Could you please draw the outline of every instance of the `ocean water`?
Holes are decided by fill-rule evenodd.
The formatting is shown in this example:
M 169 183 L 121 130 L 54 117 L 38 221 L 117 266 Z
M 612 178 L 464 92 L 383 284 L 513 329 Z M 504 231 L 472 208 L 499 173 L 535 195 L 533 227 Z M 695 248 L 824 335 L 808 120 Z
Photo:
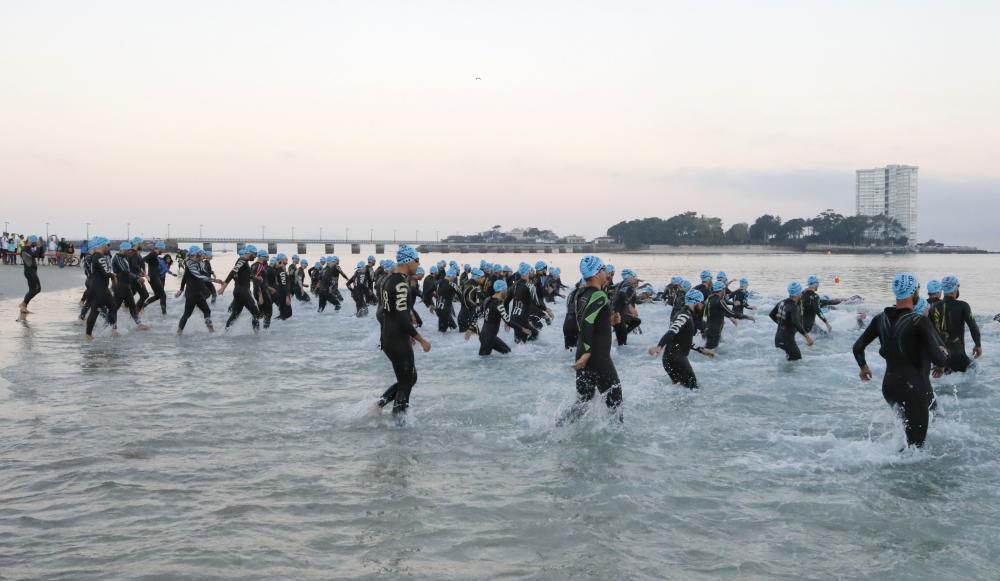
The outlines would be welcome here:
M 14 300 L 0 305 L 0 579 L 729 579 L 994 579 L 1000 577 L 1000 463 L 1000 407 L 993 392 L 1000 374 L 1000 325 L 991 321 L 1000 301 L 990 290 L 1000 271 L 990 256 L 720 256 L 609 256 L 608 260 L 660 285 L 674 273 L 693 277 L 704 268 L 751 278 L 761 321 L 727 325 L 718 359 L 691 354 L 702 388 L 696 393 L 670 385 L 658 359 L 644 352 L 666 329 L 669 309 L 657 303 L 639 306 L 643 333 L 612 353 L 625 387 L 625 424 L 611 423 L 599 405 L 575 425 L 555 427 L 555 418 L 574 401 L 572 354 L 563 351 L 559 324 L 543 330 L 539 342 L 484 359 L 458 333 L 438 334 L 431 316 L 419 306 L 433 351 L 416 355 L 419 377 L 406 427 L 366 414 L 376 397 L 394 380 L 387 359 L 379 352 L 375 318 L 354 319 L 351 308 L 319 314 L 296 302 L 294 316 L 255 337 L 245 316 L 231 333 L 208 335 L 196 311 L 182 339 L 173 335 L 183 303 L 171 302 L 168 318 L 149 314 L 150 331 L 140 332 L 124 316 L 120 339 L 103 331 L 87 346 L 75 321 L 79 291 L 46 292 L 37 299 L 28 324 L 14 323 Z M 881 363 L 875 344 L 868 350 L 877 381 L 861 383 L 849 348 L 858 335 L 856 313 L 878 311 L 888 302 L 888 279 L 901 268 L 928 277 L 957 273 L 982 327 L 985 355 L 974 372 L 934 382 L 941 404 L 924 450 L 899 453 L 903 432 L 880 394 Z M 820 337 L 801 362 L 789 365 L 772 345 L 774 327 L 765 314 L 788 280 L 819 273 L 830 296 L 864 295 L 866 301 L 831 311 L 834 334 Z M 499 262 L 549 259 L 573 273 L 579 256 L 506 255 Z M 221 329 L 228 295 L 213 308 Z M 232 258 L 223 254 L 214 264 L 223 273 Z M 560 323 L 565 306 L 554 306 Z

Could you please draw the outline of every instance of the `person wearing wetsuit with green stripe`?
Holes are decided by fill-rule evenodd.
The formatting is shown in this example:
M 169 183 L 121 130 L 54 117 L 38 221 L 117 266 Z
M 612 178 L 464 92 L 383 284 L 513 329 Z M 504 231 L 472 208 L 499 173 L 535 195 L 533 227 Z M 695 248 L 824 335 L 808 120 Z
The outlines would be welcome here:
M 965 351 L 965 331 L 967 326 L 974 344 L 973 352 L 974 358 L 978 359 L 982 354 L 981 334 L 970 307 L 965 301 L 959 300 L 960 292 L 960 284 L 957 276 L 946 276 L 941 281 L 941 289 L 944 294 L 944 299 L 930 306 L 928 314 L 935 328 L 949 350 L 949 360 L 947 368 L 935 370 L 935 376 L 940 377 L 943 372 L 965 372 L 973 362 Z
M 807 287 L 802 296 L 801 305 L 803 327 L 810 334 L 815 326 L 815 321 L 818 317 L 826 325 L 827 333 L 832 332 L 832 328 L 822 311 L 823 305 L 822 299 L 817 291 L 821 280 L 815 275 L 809 275 L 807 283 Z
M 586 412 L 590 402 L 598 392 L 603 395 L 608 409 L 616 415 L 619 421 L 623 421 L 622 405 L 623 401 L 621 383 L 610 354 L 612 341 L 612 326 L 620 321 L 618 313 L 614 312 L 604 288 L 607 284 L 609 275 L 601 258 L 589 254 L 580 261 L 580 273 L 587 284 L 577 293 L 575 309 L 579 331 L 575 363 L 571 366 L 576 372 L 577 401 L 559 420 L 558 425 L 578 419 Z
M 812 337 L 805 329 L 802 324 L 801 315 L 799 304 L 803 291 L 801 284 L 797 282 L 793 282 L 788 285 L 788 298 L 777 303 L 772 310 L 769 316 L 777 325 L 774 343 L 776 347 L 786 352 L 787 360 L 792 361 L 801 360 L 802 356 L 795 339 L 796 333 L 802 334 L 808 346 L 812 346 L 814 342 Z

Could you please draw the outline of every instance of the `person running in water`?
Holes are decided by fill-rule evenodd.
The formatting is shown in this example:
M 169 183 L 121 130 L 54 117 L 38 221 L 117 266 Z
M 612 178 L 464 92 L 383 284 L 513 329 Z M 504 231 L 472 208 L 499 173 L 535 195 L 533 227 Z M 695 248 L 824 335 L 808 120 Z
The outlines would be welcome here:
M 137 273 L 133 270 L 134 264 L 133 256 L 137 253 L 129 241 L 120 243 L 119 250 L 112 260 L 113 272 L 115 276 L 114 286 L 115 292 L 115 310 L 119 310 L 122 304 L 126 305 L 133 320 L 139 329 L 147 328 L 141 321 L 138 306 L 134 298 L 134 289 L 138 288 L 137 280 L 145 276 L 141 272 Z
M 929 377 L 931 364 L 942 367 L 949 363 L 949 351 L 936 333 L 929 319 L 914 312 L 912 308 L 919 298 L 919 283 L 911 273 L 900 273 L 895 276 L 891 287 L 897 302 L 874 317 L 862 335 L 853 345 L 853 353 L 860 370 L 859 376 L 862 381 L 870 381 L 873 376 L 865 357 L 865 348 L 878 337 L 880 344 L 879 354 L 886 360 L 886 368 L 882 389 L 885 400 L 901 416 L 908 446 L 923 447 L 935 398 Z
M 204 272 L 205 251 L 197 246 L 191 246 L 184 264 L 184 272 L 181 283 L 181 287 L 174 296 L 178 299 L 183 292 L 185 296 L 185 304 L 184 311 L 178 323 L 177 335 L 182 335 L 187 322 L 196 307 L 202 312 L 206 326 L 209 332 L 215 332 L 211 317 L 211 311 L 206 300 L 205 287 L 216 282 L 211 276 Z
M 437 304 L 435 310 L 438 317 L 438 332 L 445 333 L 451 329 L 457 328 L 453 307 L 453 301 L 460 293 L 459 289 L 456 282 L 458 275 L 457 267 L 449 266 L 445 276 L 439 281 L 436 292 L 437 298 Z
M 739 314 L 744 314 L 744 310 L 756 310 L 751 306 L 749 304 L 749 298 L 750 294 L 748 289 L 749 283 L 748 279 L 742 277 L 739 281 L 739 288 L 733 292 L 731 296 L 733 307 L 733 311 Z
M 788 298 L 776 304 L 770 313 L 770 319 L 777 324 L 777 328 L 774 341 L 775 347 L 784 350 L 789 361 L 801 360 L 802 356 L 795 339 L 796 332 L 802 334 L 808 346 L 812 346 L 814 342 L 813 338 L 805 329 L 802 324 L 801 314 L 799 304 L 804 290 L 799 282 L 793 282 L 788 285 Z
M 367 300 L 369 291 L 370 283 L 368 277 L 369 270 L 367 264 L 362 261 L 358 261 L 355 272 L 347 282 L 346 285 L 356 305 L 356 312 L 355 316 L 360 318 L 368 315 L 368 304 Z
M 623 401 L 621 383 L 610 354 L 612 339 L 612 326 L 619 322 L 619 315 L 613 311 L 604 289 L 608 282 L 609 276 L 601 259 L 593 255 L 589 255 L 580 260 L 580 271 L 586 285 L 577 293 L 575 310 L 579 332 L 575 363 L 571 366 L 576 372 L 577 402 L 558 420 L 557 425 L 580 418 L 586 411 L 591 400 L 599 393 L 604 396 L 606 407 L 616 415 L 619 421 L 623 421 L 622 405 Z
M 230 306 L 230 314 L 224 329 L 229 329 L 245 308 L 252 314 L 251 326 L 256 334 L 259 330 L 261 314 L 257 306 L 257 302 L 251 292 L 251 263 L 258 252 L 256 247 L 252 245 L 247 245 L 242 250 L 233 268 L 219 289 L 218 295 L 224 295 L 229 283 L 235 279 L 235 285 L 232 302 Z
M 941 288 L 945 298 L 929 307 L 929 318 L 949 351 L 948 366 L 942 369 L 935 369 L 935 377 L 939 377 L 944 373 L 965 372 L 973 362 L 968 356 L 965 345 L 966 326 L 974 343 L 973 354 L 975 360 L 982 356 L 981 334 L 970 307 L 965 301 L 959 300 L 960 292 L 960 284 L 957 276 L 946 276 L 941 281 Z
M 807 283 L 807 288 L 803 293 L 801 301 L 802 319 L 804 329 L 810 334 L 815 326 L 815 321 L 818 317 L 825 325 L 828 333 L 832 332 L 832 328 L 823 311 L 824 303 L 821 296 L 817 292 L 821 281 L 817 275 L 809 275 Z
M 479 356 L 488 356 L 494 351 L 503 354 L 510 353 L 510 347 L 498 336 L 501 320 L 508 330 L 511 325 L 511 320 L 504 303 L 508 284 L 502 280 L 495 280 L 492 286 L 493 294 L 486 301 L 484 307 L 485 316 L 483 326 L 479 334 L 480 345 Z
M 932 306 L 941 300 L 942 288 L 941 281 L 936 279 L 928 281 L 926 290 L 928 295 L 926 299 L 928 306 Z
M 470 339 L 472 335 L 480 333 L 476 322 L 482 313 L 487 296 L 484 290 L 485 273 L 481 269 L 477 268 L 471 270 L 464 283 L 459 285 L 460 307 L 458 317 L 458 330 L 465 335 L 466 340 Z
M 640 326 L 642 322 L 638 315 L 636 304 L 636 289 L 640 280 L 634 271 L 626 268 L 622 272 L 622 280 L 617 287 L 613 300 L 614 311 L 619 315 L 619 323 L 614 326 L 614 330 L 618 346 L 627 346 L 628 335 Z
M 705 303 L 708 311 L 707 319 L 704 333 L 706 342 L 705 349 L 710 351 L 716 349 L 721 341 L 722 332 L 727 318 L 735 325 L 737 320 L 745 319 L 753 321 L 755 317 L 738 313 L 731 309 L 725 299 L 727 290 L 725 281 L 720 279 L 714 282 L 712 288 L 712 294 Z
M 19 320 L 24 320 L 25 316 L 30 313 L 28 306 L 32 299 L 41 292 L 41 286 L 37 271 L 37 259 L 40 254 L 39 249 L 44 242 L 40 242 L 38 236 L 31 234 L 28 238 L 28 243 L 24 245 L 20 253 L 23 269 L 23 273 L 28 285 L 28 290 L 24 297 L 23 301 L 18 306 L 20 314 Z
M 160 301 L 161 311 L 162 315 L 166 316 L 167 306 L 167 298 L 163 286 L 163 276 L 166 273 L 161 273 L 160 264 L 160 256 L 166 247 L 164 241 L 157 241 L 152 250 L 142 259 L 146 267 L 146 271 L 153 294 L 146 301 L 142 308 Z
M 114 299 L 109 288 L 109 282 L 114 279 L 113 268 L 108 255 L 110 242 L 107 238 L 98 236 L 89 241 L 88 248 L 91 255 L 91 270 L 87 285 L 89 313 L 86 320 L 85 341 L 93 341 L 93 330 L 98 316 L 103 312 L 106 316 L 107 322 L 112 328 L 112 336 L 118 336 L 117 327 L 117 310 Z
M 413 325 L 409 311 L 411 302 L 409 298 L 410 288 L 407 278 L 415 273 L 419 265 L 419 253 L 413 248 L 407 245 L 401 245 L 397 251 L 396 265 L 382 282 L 380 289 L 382 307 L 381 348 L 390 361 L 397 381 L 385 391 L 376 404 L 375 412 L 380 412 L 388 403 L 393 402 L 393 415 L 398 423 L 404 423 L 409 404 L 410 393 L 418 378 L 412 344 L 419 343 L 425 353 L 431 351 L 431 344 L 421 336 Z
M 663 352 L 662 365 L 673 383 L 678 384 L 693 390 L 699 387 L 695 374 L 689 360 L 689 353 L 693 347 L 693 341 L 698 329 L 699 312 L 705 307 L 704 297 L 700 291 L 691 288 L 685 293 L 684 304 L 672 320 L 669 329 L 661 338 L 657 345 L 649 348 L 648 352 L 654 356 Z

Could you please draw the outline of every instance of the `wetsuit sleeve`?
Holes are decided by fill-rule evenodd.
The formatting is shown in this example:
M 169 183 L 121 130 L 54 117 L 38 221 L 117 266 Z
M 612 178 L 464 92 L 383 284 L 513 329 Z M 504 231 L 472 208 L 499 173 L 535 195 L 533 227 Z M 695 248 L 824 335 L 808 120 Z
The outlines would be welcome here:
M 581 355 L 591 352 L 594 341 L 595 325 L 601 311 L 609 306 L 609 300 L 607 294 L 601 290 L 597 290 L 590 295 L 589 301 L 581 314 L 580 319 L 579 329 L 582 348 Z
M 344 273 L 342 269 L 338 266 L 337 269 L 338 274 L 339 272 L 339 276 L 342 276 L 345 280 L 349 280 L 349 277 Z
M 666 333 L 661 338 L 658 344 L 658 346 L 662 348 L 667 346 L 672 342 L 674 337 L 684 326 L 690 318 L 685 312 L 677 316 Z
M 860 369 L 867 365 L 865 354 L 865 350 L 878 336 L 878 329 L 879 319 L 882 315 L 874 317 L 862 335 L 856 341 L 853 346 L 853 354 Z
M 226 285 L 227 284 L 236 277 L 238 273 L 241 268 L 245 263 L 245 262 L 242 258 L 237 260 L 233 268 L 225 280 Z
M 350 277 L 347 281 L 346 285 L 349 289 L 353 289 L 353 287 L 356 283 L 357 277 L 357 273 L 356 273 Z
M 788 321 L 796 330 L 800 334 L 804 335 L 808 334 L 804 327 L 800 310 L 798 309 L 793 309 L 792 314 Z
M 726 317 L 738 319 L 745 319 L 748 317 L 746 315 L 740 314 L 733 311 L 730 307 L 729 303 L 724 300 L 720 300 L 719 303 Z
M 921 316 L 917 328 L 921 337 L 921 340 L 929 357 L 935 366 L 944 367 L 948 365 L 949 352 L 944 342 L 936 331 L 930 319 Z
M 778 311 L 780 303 L 777 303 L 772 310 L 769 315 L 770 319 L 777 324 L 779 323 L 778 315 Z
M 981 347 L 981 336 L 979 328 L 972 313 L 971 308 L 967 303 L 964 307 L 963 312 L 964 319 L 969 329 L 970 334 L 976 347 Z

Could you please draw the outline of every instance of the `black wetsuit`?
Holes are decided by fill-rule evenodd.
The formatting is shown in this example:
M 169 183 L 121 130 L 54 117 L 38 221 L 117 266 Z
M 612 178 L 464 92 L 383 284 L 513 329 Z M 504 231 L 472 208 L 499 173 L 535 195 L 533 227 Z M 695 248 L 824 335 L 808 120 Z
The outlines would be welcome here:
M 251 266 L 244 257 L 239 257 L 225 281 L 227 283 L 235 279 L 235 286 L 233 290 L 233 299 L 230 306 L 230 315 L 225 326 L 228 330 L 245 308 L 251 313 L 252 317 L 251 325 L 255 331 L 259 329 L 260 312 L 257 306 L 257 302 L 250 290 L 251 276 Z
M 295 280 L 296 296 L 299 301 L 304 302 L 310 302 L 311 300 L 309 294 L 305 292 L 305 277 L 307 274 L 307 269 L 300 267 L 295 271 Z
M 414 326 L 418 328 L 422 327 L 423 322 L 420 316 L 414 308 L 416 300 L 420 295 L 420 282 L 414 275 L 407 280 L 410 286 L 410 290 L 408 297 L 410 313 Z
M 509 293 L 509 313 L 514 329 L 515 343 L 524 343 L 537 339 L 539 333 L 537 328 L 532 324 L 530 315 L 533 304 L 533 295 L 531 291 L 530 283 L 518 277 Z
M 822 311 L 821 297 L 814 290 L 808 289 L 803 292 L 801 301 L 802 321 L 804 329 L 808 332 L 812 332 L 817 317 L 826 324 L 827 320 Z
M 85 320 L 89 310 L 89 291 L 90 279 L 92 272 L 92 261 L 95 257 L 95 253 L 89 253 L 81 256 L 81 264 L 85 277 L 85 289 L 80 301 L 83 303 L 79 317 L 80 320 Z
M 292 289 L 289 274 L 283 266 L 277 266 L 271 269 L 274 277 L 276 294 L 276 300 L 278 305 L 279 317 L 280 320 L 286 320 L 293 315 L 291 304 Z
M 212 285 L 212 277 L 203 271 L 204 264 L 201 260 L 187 259 L 184 264 L 184 272 L 182 276 L 181 287 L 184 291 L 185 301 L 184 311 L 179 321 L 178 330 L 183 331 L 189 318 L 196 307 L 202 312 L 206 326 L 210 329 L 212 328 L 211 311 L 206 300 L 205 286 Z
M 623 346 L 627 344 L 627 339 L 629 334 L 641 325 L 641 319 L 632 315 L 630 307 L 635 307 L 636 303 L 636 290 L 634 286 L 626 281 L 622 281 L 618 286 L 614 298 L 614 310 L 620 314 L 620 323 L 614 326 L 614 330 L 618 345 Z
M 23 268 L 23 273 L 28 285 L 28 290 L 23 299 L 23 303 L 26 307 L 30 302 L 41 290 L 41 286 L 37 271 L 37 257 L 35 248 L 25 246 L 21 252 L 21 257 Z
M 486 301 L 483 308 L 485 313 L 484 322 L 479 334 L 480 345 L 479 356 L 489 355 L 494 351 L 504 354 L 511 352 L 509 346 L 498 336 L 500 328 L 501 321 L 509 325 L 511 321 L 503 302 L 495 297 L 489 297 Z
M 670 319 L 672 320 L 685 305 L 685 299 L 686 291 L 684 291 L 682 287 L 677 287 L 671 300 L 672 303 Z
M 427 275 L 423 281 L 421 299 L 425 306 L 430 310 L 434 310 L 434 298 L 437 285 L 437 278 L 433 275 Z
M 251 274 L 254 284 L 254 291 L 253 295 L 258 305 L 263 321 L 263 326 L 265 329 L 269 328 L 273 314 L 273 302 L 271 288 L 269 281 L 270 277 L 269 268 L 266 263 L 256 262 L 251 265 Z
M 321 270 L 317 264 L 308 269 L 308 275 L 310 278 L 310 292 L 315 295 L 317 295 L 319 290 L 319 283 Z
M 143 306 L 144 307 L 159 301 L 162 314 L 166 314 L 166 306 L 167 300 L 162 281 L 159 260 L 159 256 L 155 251 L 151 251 L 142 259 L 146 266 L 146 271 L 153 292 L 152 296 L 147 299 Z
M 578 337 L 578 330 L 575 309 L 576 303 L 575 299 L 579 291 L 578 287 L 572 290 L 567 297 L 566 302 L 567 309 L 563 324 L 564 346 L 565 350 L 575 349 Z
M 356 305 L 356 316 L 360 317 L 368 315 L 368 300 L 370 284 L 367 268 L 357 269 L 346 284 Z
M 853 353 L 860 368 L 866 366 L 865 349 L 876 337 L 880 342 L 879 354 L 886 360 L 886 370 L 882 386 L 883 395 L 886 401 L 897 409 L 903 419 L 908 445 L 923 446 L 929 422 L 929 410 L 934 406 L 935 398 L 929 378 L 931 364 L 942 366 L 948 365 L 948 350 L 938 336 L 928 318 L 915 313 L 910 309 L 890 307 L 874 317 L 862 336 L 854 343 Z
M 967 325 L 975 347 L 981 347 L 981 334 L 970 307 L 965 301 L 950 297 L 946 297 L 929 308 L 928 315 L 938 333 L 949 351 L 949 360 L 946 371 L 966 372 L 972 361 L 968 356 L 965 345 L 965 329 Z
M 201 262 L 202 273 L 209 276 L 214 281 L 216 278 L 210 259 L 206 259 Z M 215 284 L 208 284 L 206 287 L 205 293 L 206 301 L 210 295 L 211 297 L 210 304 L 214 305 L 216 302 L 218 294 Z
M 137 325 L 141 324 L 138 314 L 138 308 L 134 299 L 133 290 L 138 287 L 136 281 L 139 277 L 131 271 L 132 266 L 129 257 L 123 253 L 117 253 L 112 260 L 113 273 L 115 274 L 115 303 L 114 307 L 116 311 L 120 308 L 123 303 L 127 306 L 133 320 Z
M 732 310 L 727 303 L 724 298 L 716 294 L 713 294 L 708 298 L 706 307 L 708 311 L 707 322 L 705 328 L 706 349 L 715 349 L 719 345 L 726 318 L 747 319 L 746 315 L 739 314 Z
M 146 286 L 145 280 L 138 275 L 145 273 L 145 264 L 141 255 L 138 247 L 135 247 L 131 255 L 127 256 L 131 274 L 135 275 L 131 280 L 131 290 L 133 295 L 138 294 L 138 299 L 133 301 L 136 306 L 137 311 L 144 309 L 145 305 L 149 298 L 149 292 Z
M 108 285 L 113 278 L 113 269 L 110 257 L 105 254 L 94 254 L 91 259 L 91 272 L 87 282 L 89 312 L 86 323 L 86 335 L 92 335 L 97 316 L 103 312 L 107 319 L 108 324 L 115 328 L 117 327 L 117 310 L 114 299 Z
M 741 288 L 734 291 L 731 295 L 734 313 L 743 314 L 746 309 L 752 309 L 749 304 L 749 292 Z
M 807 334 L 802 324 L 800 308 L 797 302 L 790 298 L 776 304 L 770 313 L 770 319 L 777 324 L 777 328 L 774 341 L 775 346 L 785 351 L 789 361 L 800 360 L 802 357 L 795 338 L 796 333 Z
M 618 412 L 618 420 L 622 420 L 621 405 L 623 401 L 621 383 L 610 354 L 612 337 L 611 315 L 612 311 L 608 296 L 603 290 L 585 286 L 577 293 L 575 310 L 579 332 L 576 354 L 577 360 L 589 352 L 590 356 L 584 368 L 576 371 L 577 402 L 559 422 L 576 419 L 584 413 L 588 402 L 593 399 L 596 393 L 604 395 L 607 407 Z
M 455 283 L 445 277 L 438 283 L 437 290 L 437 300 L 436 311 L 438 318 L 438 330 L 443 333 L 449 330 L 457 327 L 454 314 L 453 305 L 454 298 L 459 294 L 459 290 Z
M 417 336 L 417 332 L 413 325 L 409 310 L 409 284 L 402 273 L 392 273 L 383 280 L 380 292 L 382 309 L 381 340 L 381 349 L 390 360 L 397 381 L 385 391 L 377 404 L 382 408 L 390 402 L 394 402 L 393 411 L 394 415 L 406 412 L 411 391 L 417 380 L 417 374 L 411 340 Z
M 337 272 L 340 270 L 331 266 L 325 266 L 320 273 L 319 288 L 318 292 L 319 296 L 318 312 L 323 312 L 328 302 L 334 305 L 335 310 L 340 310 L 341 305 L 335 285 L 337 281 Z
M 463 333 L 467 331 L 479 332 L 476 322 L 480 315 L 483 304 L 486 299 L 481 285 L 470 279 L 460 286 L 460 307 L 457 321 L 458 323 L 458 330 Z
M 663 349 L 662 360 L 663 366 L 673 383 L 682 385 L 691 389 L 698 389 L 697 379 L 689 360 L 689 354 L 692 347 L 694 337 L 697 332 L 696 316 L 689 307 L 685 306 L 680 309 L 672 320 L 670 327 L 657 344 Z

